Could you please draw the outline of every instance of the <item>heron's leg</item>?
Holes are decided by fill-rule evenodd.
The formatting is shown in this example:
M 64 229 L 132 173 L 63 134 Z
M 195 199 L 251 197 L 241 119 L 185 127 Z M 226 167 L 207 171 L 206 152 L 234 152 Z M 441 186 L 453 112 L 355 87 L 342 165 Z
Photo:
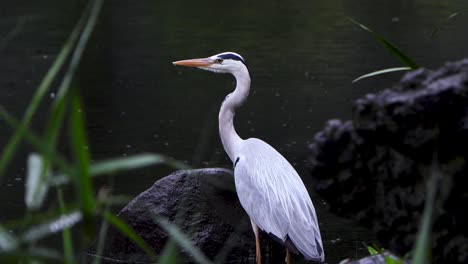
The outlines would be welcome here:
M 256 262 L 257 264 L 261 264 L 261 252 L 260 243 L 259 230 L 257 225 L 251 220 L 251 224 L 253 229 L 256 241 Z
M 291 258 L 289 250 L 286 248 L 286 253 L 285 262 L 286 264 L 290 264 L 291 262 Z

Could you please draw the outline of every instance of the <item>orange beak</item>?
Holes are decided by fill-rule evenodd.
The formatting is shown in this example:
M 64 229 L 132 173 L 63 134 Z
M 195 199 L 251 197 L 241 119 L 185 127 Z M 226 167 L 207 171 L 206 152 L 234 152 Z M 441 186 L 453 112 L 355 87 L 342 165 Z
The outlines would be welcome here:
M 190 67 L 207 67 L 213 64 L 213 62 L 211 59 L 207 58 L 199 58 L 201 59 L 196 59 L 182 60 L 173 62 L 174 65 Z

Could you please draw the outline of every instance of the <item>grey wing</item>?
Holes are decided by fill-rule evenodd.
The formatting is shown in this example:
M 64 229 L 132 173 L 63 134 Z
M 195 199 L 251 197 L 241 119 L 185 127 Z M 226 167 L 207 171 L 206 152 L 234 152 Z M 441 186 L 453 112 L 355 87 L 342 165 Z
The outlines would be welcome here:
M 240 149 L 240 155 L 234 171 L 236 188 L 240 202 L 249 216 L 257 225 L 262 230 L 280 239 L 284 243 L 289 238 L 300 252 L 308 259 L 323 261 L 324 257 L 322 242 L 315 211 L 305 186 L 294 168 L 274 149 L 263 141 L 256 139 L 248 139 Z
M 249 216 L 259 228 L 268 233 L 270 233 L 283 241 L 285 240 L 289 226 L 288 220 L 285 215 L 280 213 L 276 201 L 271 199 L 270 190 L 267 185 L 262 185 L 261 181 L 256 181 L 251 167 L 249 167 L 245 157 L 240 157 L 239 161 L 236 166 L 234 172 L 235 176 L 236 190 L 240 201 L 243 207 Z

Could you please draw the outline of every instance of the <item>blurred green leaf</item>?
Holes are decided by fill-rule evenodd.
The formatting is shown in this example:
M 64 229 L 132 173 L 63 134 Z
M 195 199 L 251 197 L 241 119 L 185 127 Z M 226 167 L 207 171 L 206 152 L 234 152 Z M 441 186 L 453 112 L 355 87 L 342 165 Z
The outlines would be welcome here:
M 188 253 L 189 253 L 196 262 L 200 264 L 208 264 L 212 263 L 199 249 L 195 247 L 187 236 L 183 234 L 181 230 L 175 225 L 171 223 L 165 218 L 158 216 L 153 217 L 162 229 L 163 228 L 169 235 L 173 239 Z
M 22 217 L 18 219 L 9 220 L 2 223 L 5 228 L 16 229 L 18 230 L 30 228 L 31 226 L 38 225 L 42 223 L 50 221 L 50 219 L 55 219 L 59 218 L 62 214 L 60 212 L 59 208 L 54 208 L 43 212 L 41 211 L 34 212 L 33 214 L 27 214 L 26 217 Z M 68 205 L 67 213 L 77 210 L 78 206 L 74 205 Z
M 96 176 L 130 170 L 136 169 L 152 165 L 167 164 L 170 166 L 180 169 L 186 169 L 190 167 L 181 162 L 175 160 L 166 156 L 158 154 L 145 153 L 123 158 L 118 158 L 102 161 L 96 162 L 90 165 L 90 172 L 89 172 L 92 177 Z M 68 177 L 62 174 L 52 177 L 50 184 L 54 186 L 62 185 L 68 183 L 69 181 Z
M 37 110 L 41 101 L 61 69 L 72 50 L 75 43 L 77 43 L 70 63 L 70 67 L 65 76 L 61 86 L 67 88 L 65 89 L 59 89 L 59 95 L 65 94 L 65 90 L 68 89 L 69 85 L 78 65 L 84 49 L 94 27 L 99 13 L 102 6 L 102 0 L 97 0 L 93 1 L 90 1 L 85 11 L 66 42 L 36 91 L 24 115 L 23 119 L 12 136 L 8 143 L 3 150 L 2 156 L 0 158 L 0 183 L 4 170 L 13 156 L 18 144 L 21 140 L 28 128 L 34 114 Z M 57 104 L 60 104 L 59 100 Z
M 431 34 L 431 37 L 436 37 L 440 31 L 441 28 L 449 22 L 450 22 L 450 20 L 462 13 L 468 11 L 468 8 L 464 9 L 462 9 L 455 12 L 451 14 L 441 23 L 439 25 L 435 26 Z
M 101 261 L 101 257 L 104 250 L 104 248 L 106 240 L 106 236 L 109 224 L 107 220 L 104 218 L 102 218 L 102 221 L 97 242 L 96 252 L 95 253 L 97 257 L 94 258 L 93 263 L 94 264 L 99 264 Z M 109 213 L 108 209 L 109 205 L 106 205 L 104 209 L 104 213 Z
M 176 264 L 180 262 L 179 259 L 179 252 L 176 246 L 176 241 L 175 243 L 174 239 L 169 239 L 166 243 L 158 261 L 159 264 L 165 264 L 169 263 L 172 264 Z
M 4 148 L 0 160 L 0 183 L 5 169 L 13 156 L 18 144 L 24 135 L 25 131 L 27 131 L 33 116 L 36 113 L 42 99 L 49 89 L 54 80 L 60 71 L 71 51 L 84 27 L 87 16 L 83 15 L 80 19 L 62 48 L 40 84 L 26 110 L 23 119 Z
M 164 163 L 166 161 L 166 157 L 162 155 L 154 154 L 141 154 L 133 156 L 124 158 L 118 158 L 110 160 L 105 161 L 97 162 L 91 166 L 90 172 L 92 175 L 109 174 L 120 171 L 129 170 L 135 169 L 152 165 L 156 165 Z
M 33 226 L 26 230 L 20 237 L 21 241 L 26 243 L 30 243 L 38 240 L 50 235 L 60 232 L 65 228 L 69 228 L 79 223 L 82 219 L 82 213 L 78 211 L 74 211 L 69 213 L 61 215 L 56 219 L 52 220 L 49 220 L 45 223 Z
M 367 248 L 368 252 L 372 255 L 376 255 L 380 253 L 377 251 L 377 250 L 370 246 L 367 246 Z
M 175 168 L 181 170 L 187 170 L 192 169 L 191 167 L 184 163 L 175 159 L 171 158 L 166 156 L 165 158 L 165 162 L 164 163 L 169 166 L 173 168 Z
M 54 164 L 58 166 L 62 171 L 69 173 L 71 167 L 65 159 L 60 155 L 56 152 L 50 149 L 46 143 L 40 138 L 36 134 L 29 130 L 25 130 L 24 135 L 25 139 L 34 147 L 36 151 L 50 156 Z M 12 128 L 18 130 L 20 123 L 12 116 L 0 105 L 0 117 L 3 118 L 6 123 Z
M 51 145 L 52 143 L 52 148 L 55 148 L 57 138 L 61 128 L 63 121 L 65 113 L 67 102 L 66 97 L 60 97 L 56 96 L 53 104 L 47 125 L 45 131 L 45 138 Z
M 1 225 L 0 228 L 0 252 L 5 251 L 10 251 L 18 247 L 18 240 L 12 235 L 9 234 L 7 230 L 5 230 Z
M 36 246 L 28 249 L 18 249 L 4 252 L 0 251 L 0 263 L 37 263 L 37 261 L 46 261 L 47 264 L 54 263 L 61 263 L 62 259 L 60 253 L 52 249 L 39 247 L 40 246 Z
M 71 232 L 69 227 L 64 227 L 62 231 L 63 250 L 64 252 L 64 263 L 69 264 L 73 263 L 73 246 L 71 236 Z M 67 214 L 66 213 L 66 207 L 63 198 L 62 190 L 60 189 L 59 188 L 57 194 L 61 213 L 63 215 Z
M 90 161 L 87 141 L 85 134 L 85 127 L 81 103 L 78 94 L 76 86 L 71 98 L 70 133 L 72 152 L 77 166 L 77 170 L 75 175 L 81 208 L 84 219 L 84 227 L 89 236 L 93 227 L 91 222 L 95 207 L 95 203 L 93 194 L 92 183 L 89 172 L 89 167 Z M 97 21 L 103 2 L 102 0 L 89 1 L 92 3 L 89 17 L 87 20 L 82 33 L 73 53 L 70 63 L 70 67 L 66 73 L 60 91 L 60 99 L 67 93 L 79 64 L 85 48 Z
M 75 173 L 76 187 L 79 194 L 79 198 L 81 209 L 84 215 L 85 219 L 91 219 L 94 211 L 95 205 L 91 180 L 89 170 L 90 159 L 88 150 L 88 146 L 85 134 L 83 112 L 80 100 L 77 94 L 72 95 L 72 105 L 70 121 L 70 136 L 73 155 L 76 163 L 76 169 Z
M 159 154 L 141 154 L 125 158 L 118 158 L 105 161 L 101 161 L 90 165 L 90 175 L 95 176 L 133 169 L 151 165 L 155 165 L 163 163 L 178 169 L 190 169 L 190 167 L 183 163 L 167 156 Z M 67 172 L 50 178 L 50 185 L 56 186 L 65 184 L 70 181 L 67 174 L 73 174 L 73 170 L 71 170 L 71 165 L 54 150 L 49 149 L 47 145 L 37 136 L 31 131 L 25 131 L 25 139 L 39 152 L 44 153 L 48 153 L 51 158 L 52 163 L 58 166 L 61 170 Z M 7 124 L 13 128 L 17 128 L 19 124 L 17 120 L 8 113 L 5 109 L 0 106 L 0 115 L 7 123 Z
M 48 187 L 48 182 L 44 179 L 42 179 L 41 175 L 43 172 L 43 168 L 44 164 L 42 156 L 36 153 L 31 153 L 28 158 L 27 165 L 27 170 L 25 190 L 25 203 L 28 209 L 39 209 L 42 204 L 47 193 Z M 50 170 L 47 169 L 45 173 L 50 176 Z
M 73 80 L 75 74 L 79 66 L 84 51 L 94 29 L 100 14 L 103 4 L 103 0 L 94 0 L 89 2 L 88 8 L 90 9 L 88 18 L 86 19 L 86 23 L 74 50 L 70 62 L 69 67 L 65 75 L 56 98 L 61 98 L 67 94 Z
M 373 72 L 363 75 L 359 77 L 352 81 L 353 83 L 358 81 L 362 79 L 378 75 L 392 72 L 401 71 L 406 71 L 413 70 L 409 67 L 396 67 L 394 68 L 389 68 Z
M 119 218 L 108 212 L 104 212 L 104 218 L 112 225 L 124 235 L 127 237 L 144 251 L 152 260 L 152 261 L 156 261 L 156 256 L 154 252 L 151 248 L 135 231 Z
M 119 205 L 125 205 L 129 203 L 133 198 L 133 197 L 126 195 L 110 195 L 112 196 L 107 196 L 103 198 L 99 198 L 98 201 L 101 204 L 112 206 Z
M 351 22 L 357 25 L 363 29 L 371 33 L 374 37 L 377 40 L 388 50 L 398 59 L 405 65 L 411 69 L 415 69 L 419 68 L 419 65 L 417 64 L 405 54 L 395 46 L 384 38 L 377 34 L 369 28 L 366 26 L 362 24 L 351 18 L 348 18 Z
M 16 24 L 14 28 L 8 32 L 3 32 L 2 37 L 0 40 L 0 52 L 4 50 L 7 45 L 19 34 L 22 32 L 24 26 L 28 20 L 32 20 L 30 15 L 26 16 L 27 15 L 24 15 L 19 17 L 18 16 Z
M 415 243 L 413 249 L 413 255 L 412 259 L 411 264 L 425 264 L 431 262 L 429 258 L 432 247 L 431 232 L 432 234 L 433 210 L 435 205 L 435 201 L 439 179 L 443 178 L 438 168 L 436 161 L 433 161 L 427 186 L 426 198 L 423 212 Z
M 401 259 L 396 259 L 391 256 L 384 256 L 385 262 L 387 264 L 402 264 L 403 262 L 403 260 Z
M 43 153 L 42 168 L 40 176 L 40 182 L 44 183 L 49 184 L 49 180 L 51 176 L 52 160 L 53 160 L 52 153 L 56 151 L 56 146 L 63 122 L 66 106 L 66 102 L 65 98 L 56 98 L 53 105 L 51 113 L 46 127 L 45 134 L 45 141 L 48 148 L 47 152 Z

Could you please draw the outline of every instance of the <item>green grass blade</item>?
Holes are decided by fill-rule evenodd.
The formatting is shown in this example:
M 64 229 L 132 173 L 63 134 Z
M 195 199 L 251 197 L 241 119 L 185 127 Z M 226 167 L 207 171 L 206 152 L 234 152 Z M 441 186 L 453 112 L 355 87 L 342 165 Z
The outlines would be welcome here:
M 187 169 L 187 166 L 185 164 L 176 162 L 170 158 L 163 155 L 157 154 L 152 154 L 146 153 L 144 154 L 139 154 L 134 156 L 123 158 L 118 158 L 106 161 L 97 162 L 91 166 L 91 174 L 93 175 L 108 174 L 116 172 L 121 171 L 131 170 L 148 166 L 153 165 L 165 164 L 170 163 L 175 165 L 174 167 L 181 169 Z
M 99 204 L 103 205 L 112 206 L 120 206 L 128 204 L 134 197 L 133 197 L 129 195 L 111 195 L 100 198 L 102 197 L 98 198 L 98 200 Z
M 120 219 L 112 214 L 108 212 L 104 212 L 104 218 L 112 225 L 124 235 L 129 238 L 129 239 L 143 250 L 147 255 L 149 257 L 155 262 L 156 260 L 156 256 L 154 252 L 148 244 L 130 227 Z
M 380 41 L 394 56 L 400 60 L 403 64 L 412 69 L 418 69 L 420 66 L 417 64 L 399 49 L 395 46 L 383 38 L 379 36 L 375 35 L 376 39 Z
M 93 31 L 97 22 L 103 4 L 103 0 L 95 0 L 89 2 L 92 3 L 90 14 L 86 22 L 86 24 L 73 52 L 70 62 L 69 68 L 67 70 L 60 86 L 56 99 L 62 100 L 67 95 L 75 74 L 78 68 L 81 61 L 82 56 Z
M 389 68 L 373 72 L 363 75 L 359 77 L 352 81 L 353 83 L 366 78 L 374 76 L 388 73 L 392 72 L 401 71 L 408 71 L 413 69 L 409 67 L 396 67 L 394 68 Z
M 51 162 L 53 158 L 51 153 L 55 152 L 57 140 L 60 129 L 62 125 L 65 112 L 66 105 L 65 100 L 61 100 L 57 103 L 57 107 L 53 108 L 47 126 L 46 125 L 45 140 L 46 146 L 48 147 L 48 151 L 43 154 L 42 158 L 41 163 L 42 168 L 39 175 L 39 181 L 43 187 L 47 190 L 51 174 L 50 172 L 52 167 Z M 33 188 L 33 194 L 41 194 L 41 190 L 38 184 L 34 190 Z M 38 209 L 39 205 L 35 207 L 28 207 L 31 209 Z M 42 200 L 34 200 L 38 202 L 42 202 Z
M 416 237 L 416 241 L 413 250 L 413 255 L 412 259 L 411 264 L 421 264 L 430 263 L 429 256 L 431 249 L 431 241 L 433 211 L 435 204 L 435 200 L 437 191 L 438 181 L 441 177 L 440 172 L 437 167 L 433 165 L 427 187 L 426 199 L 423 212 L 419 229 Z
M 164 155 L 158 154 L 145 153 L 123 158 L 118 158 L 102 161 L 100 161 L 90 165 L 90 174 L 92 177 L 130 170 L 136 169 L 153 165 L 167 164 L 168 165 L 178 169 L 187 169 L 191 168 L 179 161 L 173 159 Z M 59 175 L 51 177 L 50 184 L 53 186 L 57 186 L 65 184 L 69 182 L 69 178 L 64 175 Z
M 18 245 L 18 242 L 16 238 L 12 235 L 7 232 L 8 231 L 1 226 L 0 227 L 0 252 L 5 251 L 10 251 L 16 249 Z
M 170 157 L 165 156 L 164 159 L 164 164 L 165 164 L 173 168 L 181 170 L 187 170 L 192 169 L 191 167 L 186 164 L 182 162 L 177 160 Z
M 44 168 L 45 164 L 42 156 L 36 153 L 31 153 L 28 158 L 27 165 L 27 172 L 25 190 L 25 203 L 27 208 L 36 210 L 39 209 L 43 202 L 48 190 L 49 184 L 44 177 L 40 176 L 45 175 L 50 176 L 50 170 Z
M 87 18 L 83 15 L 77 24 L 57 56 L 52 65 L 41 82 L 25 112 L 22 121 L 4 148 L 0 160 L 0 183 L 6 168 L 13 156 L 17 146 L 23 137 L 31 122 L 33 115 L 37 110 L 42 100 L 65 62 L 82 31 Z
M 61 215 L 59 208 L 53 208 L 55 209 L 50 209 L 44 212 L 38 211 L 40 212 L 34 212 L 34 214 L 30 214 L 26 217 L 23 217 L 16 219 L 5 221 L 2 223 L 4 228 L 8 228 L 18 230 L 24 230 L 28 229 L 32 226 L 38 225 L 41 223 L 47 222 L 51 219 L 58 219 Z M 67 212 L 78 211 L 78 206 L 69 203 Z
M 430 250 L 431 236 L 431 229 L 432 225 L 431 220 L 432 209 L 425 210 L 425 213 L 423 215 L 420 228 L 418 231 L 416 242 L 413 255 L 412 264 L 422 264 L 429 263 L 428 259 L 428 255 Z
M 75 160 L 76 169 L 74 177 L 75 177 L 77 192 L 79 196 L 80 207 L 84 215 L 85 227 L 90 232 L 92 227 L 90 222 L 95 208 L 95 204 L 91 179 L 89 171 L 90 169 L 90 160 L 85 133 L 83 113 L 83 109 L 81 106 L 80 100 L 77 94 L 73 94 L 72 99 L 72 106 L 70 120 L 70 136 L 73 156 Z
M 166 243 L 158 261 L 159 264 L 165 264 L 169 263 L 174 264 L 179 263 L 179 253 L 176 246 L 176 241 L 175 243 L 174 239 L 169 239 Z
M 73 262 L 73 247 L 70 228 L 69 227 L 65 227 L 62 231 L 63 250 L 64 252 L 64 263 L 68 264 L 72 264 Z M 57 193 L 61 214 L 64 215 L 66 214 L 66 207 L 63 198 L 63 194 L 61 189 L 59 189 Z
M 28 16 L 24 15 L 18 18 L 15 26 L 12 30 L 5 34 L 5 33 L 2 34 L 2 38 L 0 40 L 0 52 L 2 52 L 9 43 L 19 34 L 20 34 L 24 27 L 24 26 L 28 20 L 33 20 Z
M 0 252 L 0 263 L 61 263 L 62 258 L 59 252 L 52 249 L 35 246 L 34 248 L 26 249 L 18 249 L 10 251 L 4 252 Z M 45 262 L 39 262 L 43 260 Z
M 64 96 L 60 98 L 57 96 L 53 104 L 47 125 L 45 131 L 45 139 L 48 145 L 50 145 L 50 149 L 55 150 L 58 135 L 62 126 L 63 121 L 67 104 L 66 98 Z
M 45 223 L 33 226 L 28 229 L 21 235 L 20 239 L 25 243 L 31 243 L 35 241 L 39 240 L 47 236 L 60 232 L 65 228 L 70 228 L 78 223 L 82 220 L 82 216 L 81 212 L 77 211 L 73 211 L 66 214 L 61 215 L 57 218 L 53 220 L 49 220 Z
M 362 24 L 351 18 L 348 18 L 351 22 L 357 25 L 363 29 L 371 33 L 374 37 L 377 40 L 399 60 L 406 66 L 412 68 L 410 69 L 415 69 L 419 68 L 419 65 L 417 64 L 398 48 L 384 38 L 377 34 L 369 28 L 366 26 Z
M 103 252 L 106 240 L 106 237 L 109 224 L 107 220 L 103 218 L 99 232 L 98 240 L 95 255 L 99 257 L 94 257 L 93 264 L 99 264 L 101 261 L 100 255 L 101 257 Z M 106 213 L 108 213 L 108 204 L 106 204 L 104 211 Z
M 44 157 L 43 165 L 43 169 L 41 175 L 41 181 L 49 183 L 50 175 L 47 171 L 51 170 L 51 162 L 52 158 L 50 153 L 52 153 L 56 150 L 56 146 L 58 138 L 63 122 L 65 114 L 66 105 L 66 101 L 64 97 L 60 98 L 57 98 L 54 102 L 47 126 L 46 125 L 45 137 L 45 141 L 49 149 L 48 153 L 43 153 Z
M 138 168 L 151 165 L 155 165 L 163 163 L 178 169 L 190 169 L 190 167 L 183 163 L 172 158 L 159 154 L 141 154 L 125 158 L 120 158 L 103 161 L 92 164 L 90 168 L 90 176 L 97 176 L 101 174 L 106 174 Z M 69 179 L 66 174 L 73 174 L 74 170 L 71 169 L 71 165 L 54 150 L 50 149 L 47 144 L 43 142 L 40 138 L 31 131 L 25 131 L 25 139 L 34 147 L 36 151 L 47 154 L 51 157 L 52 163 L 58 166 L 65 174 L 59 175 L 50 178 L 50 184 L 56 186 L 65 184 L 69 182 Z M 11 127 L 15 129 L 19 126 L 19 122 L 0 106 L 0 117 Z
M 464 9 L 462 9 L 455 12 L 449 15 L 443 22 L 438 25 L 435 26 L 431 34 L 432 39 L 433 38 L 437 36 L 440 31 L 440 29 L 452 19 L 462 13 L 468 11 L 468 8 Z
M 398 258 L 399 259 L 394 259 L 393 256 L 388 256 L 384 255 L 385 264 L 402 264 L 403 262 L 403 260 Z
M 370 255 L 376 255 L 380 253 L 377 251 L 377 250 L 370 246 L 367 246 L 367 249 Z
M 70 132 L 72 150 L 77 166 L 77 174 L 75 174 L 79 196 L 80 203 L 84 218 L 85 233 L 91 234 L 92 224 L 92 218 L 95 208 L 95 203 L 93 193 L 92 182 L 89 174 L 90 160 L 85 133 L 84 121 L 81 103 L 76 92 L 71 99 Z M 60 88 L 58 96 L 59 100 L 64 100 L 66 94 L 67 94 L 75 73 L 78 67 L 85 48 L 97 21 L 102 5 L 103 0 L 95 0 L 92 5 L 89 17 L 81 34 L 71 59 L 69 68 L 66 73 L 64 79 Z
M 67 161 L 60 155 L 54 151 L 50 150 L 46 143 L 36 135 L 36 134 L 29 130 L 25 130 L 24 135 L 25 139 L 34 147 L 36 151 L 50 156 L 54 164 L 58 166 L 61 170 L 70 174 L 71 168 Z M 18 129 L 20 125 L 19 121 L 13 117 L 0 105 L 0 116 L 6 123 L 8 125 L 14 129 Z
M 105 161 L 97 162 L 91 166 L 91 175 L 109 174 L 114 173 L 120 171 L 130 170 L 148 166 L 153 165 L 157 165 L 165 162 L 165 158 L 163 155 L 153 154 L 142 154 L 124 158 L 118 158 L 110 160 Z
M 77 172 L 76 177 L 81 209 L 84 215 L 84 222 L 85 234 L 91 235 L 92 229 L 92 218 L 95 208 L 95 203 L 93 194 L 92 183 L 89 173 L 89 167 L 90 161 L 85 132 L 84 121 L 80 99 L 75 91 L 71 99 L 72 103 L 70 121 L 72 152 L 77 163 Z M 89 17 L 74 51 L 71 59 L 70 66 L 66 74 L 59 93 L 59 97 L 62 98 L 67 94 L 75 73 L 78 67 L 85 48 L 97 21 L 103 2 L 102 0 L 94 0 L 92 5 Z
M 461 13 L 468 11 L 468 9 L 463 9 L 458 11 L 457 11 L 453 13 L 449 16 L 448 15 L 447 20 L 449 20 L 457 16 Z
M 55 99 L 52 106 L 49 121 L 46 127 L 46 138 L 48 146 L 53 150 L 55 149 L 58 134 L 62 125 L 68 93 L 73 79 L 77 70 L 86 46 L 97 21 L 102 5 L 102 0 L 93 1 L 93 5 L 90 8 L 90 12 L 82 33 L 72 53 L 70 63 L 62 81 Z M 46 172 L 48 168 L 50 159 L 49 155 L 45 155 L 43 172 L 41 175 L 42 182 L 48 179 Z
M 169 236 L 173 239 L 188 253 L 189 253 L 196 263 L 201 264 L 208 264 L 212 263 L 199 249 L 195 247 L 187 236 L 183 234 L 181 230 L 175 225 L 171 223 L 166 219 L 158 216 L 153 219 L 169 234 Z

